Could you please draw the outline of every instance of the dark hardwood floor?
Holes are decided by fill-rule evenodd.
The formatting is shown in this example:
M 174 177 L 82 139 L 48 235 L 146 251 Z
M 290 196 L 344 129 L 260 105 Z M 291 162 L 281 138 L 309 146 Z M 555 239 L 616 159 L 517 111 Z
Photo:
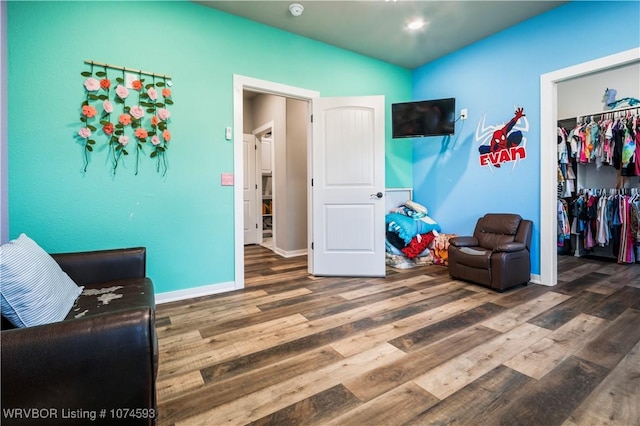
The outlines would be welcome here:
M 552 287 L 531 284 L 500 293 L 450 278 L 446 267 L 435 265 L 400 271 L 388 268 L 387 278 L 318 278 L 307 275 L 306 256 L 285 259 L 260 246 L 246 246 L 246 288 L 240 291 L 159 305 L 156 311 L 160 353 L 157 389 L 160 425 L 204 424 L 309 425 L 640 425 L 640 264 L 630 265 L 566 256 L 558 256 L 559 285 Z

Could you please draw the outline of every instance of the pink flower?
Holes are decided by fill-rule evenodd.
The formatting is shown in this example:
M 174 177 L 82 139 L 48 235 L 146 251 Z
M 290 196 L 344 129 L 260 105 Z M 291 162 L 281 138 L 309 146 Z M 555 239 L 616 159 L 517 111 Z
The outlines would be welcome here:
M 169 130 L 164 130 L 162 134 L 163 137 L 166 142 L 170 141 L 171 139 L 171 132 L 170 134 Z
M 171 97 L 171 90 L 168 88 L 163 88 L 162 91 L 162 96 L 166 98 Z
M 118 97 L 119 97 L 122 99 L 124 99 L 128 97 L 129 93 L 128 89 L 125 87 L 121 85 L 118 85 L 115 90 Z
M 132 116 L 137 119 L 140 119 L 144 116 L 145 112 L 144 112 L 143 108 L 138 105 L 131 107 L 129 112 L 131 116 Z
M 151 143 L 154 145 L 159 145 L 161 142 L 158 136 L 156 135 L 154 135 L 151 139 Z
M 90 137 L 91 135 L 91 130 L 85 127 L 83 127 L 78 131 L 78 135 L 81 137 L 86 139 Z
M 119 123 L 125 126 L 129 125 L 131 122 L 131 116 L 128 114 L 124 113 L 119 116 Z
M 113 111 L 113 105 L 109 100 L 105 100 L 103 103 L 103 108 L 106 113 L 112 113 Z
M 158 96 L 156 89 L 152 87 L 150 87 L 147 92 L 147 94 L 151 100 L 157 100 Z
M 95 91 L 100 89 L 100 83 L 97 79 L 90 77 L 91 78 L 87 78 L 84 82 L 84 85 L 87 91 Z
M 158 118 L 164 121 L 166 121 L 170 116 L 171 115 L 169 110 L 162 108 L 161 108 L 157 110 L 157 114 Z
M 134 133 L 137 138 L 145 139 L 148 137 L 148 133 L 145 129 L 141 128 L 137 128 Z
M 129 137 L 125 135 L 118 137 L 118 141 L 122 146 L 126 146 L 129 142 Z

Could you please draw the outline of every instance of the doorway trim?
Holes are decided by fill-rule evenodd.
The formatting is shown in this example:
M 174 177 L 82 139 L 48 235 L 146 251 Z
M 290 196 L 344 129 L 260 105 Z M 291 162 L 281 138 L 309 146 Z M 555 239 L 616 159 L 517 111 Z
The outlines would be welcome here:
M 555 171 L 557 162 L 557 151 L 555 147 L 557 120 L 557 83 L 567 80 L 618 66 L 622 66 L 640 61 L 640 47 L 629 50 L 540 75 L 540 94 L 541 124 L 540 131 L 541 147 L 546 145 L 546 140 L 552 149 L 541 148 L 540 186 L 540 284 L 552 286 L 557 284 L 557 250 L 553 249 L 556 245 L 557 239 L 557 214 L 556 210 L 557 188 L 557 175 Z
M 234 276 L 234 289 L 244 288 L 244 277 L 243 208 L 243 196 L 242 192 L 243 184 L 243 140 L 243 91 L 248 90 L 256 92 L 276 95 L 303 100 L 310 102 L 321 95 L 316 91 L 235 74 L 233 74 L 233 105 L 234 109 L 233 124 L 235 130 L 233 139 L 234 167 L 234 246 L 235 267 Z M 311 141 L 310 126 L 309 127 L 308 141 Z M 310 156 L 312 151 L 308 151 Z

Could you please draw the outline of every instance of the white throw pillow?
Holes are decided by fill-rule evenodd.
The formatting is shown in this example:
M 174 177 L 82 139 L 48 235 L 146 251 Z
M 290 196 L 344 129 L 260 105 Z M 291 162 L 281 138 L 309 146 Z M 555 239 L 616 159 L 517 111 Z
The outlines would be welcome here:
M 17 327 L 28 327 L 60 321 L 66 317 L 83 288 L 76 285 L 71 279 L 60 267 L 53 258 L 25 234 L 21 234 L 18 238 L 2 245 L 0 249 L 0 306 L 2 315 Z

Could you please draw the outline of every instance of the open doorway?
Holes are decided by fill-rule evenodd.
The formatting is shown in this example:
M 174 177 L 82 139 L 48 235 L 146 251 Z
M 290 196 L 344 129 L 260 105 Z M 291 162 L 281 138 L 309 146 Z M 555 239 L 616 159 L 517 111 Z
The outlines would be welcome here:
M 256 167 L 252 170 L 255 174 L 256 186 L 256 201 L 258 205 L 258 217 L 256 222 L 257 240 L 259 244 L 275 252 L 275 246 L 274 237 L 275 233 L 274 212 L 274 207 L 276 203 L 274 179 L 275 170 L 274 165 L 274 131 L 275 125 L 273 120 L 253 130 L 252 135 L 255 141 L 255 145 Z M 245 127 L 250 127 L 253 125 L 246 113 L 244 117 L 245 123 Z M 245 99 L 248 99 L 247 93 L 253 93 L 245 91 Z M 248 101 L 252 104 L 252 100 Z
M 243 125 L 243 94 L 245 90 L 285 97 L 286 103 L 297 103 L 303 105 L 301 116 L 307 123 L 304 142 L 294 146 L 278 144 L 279 124 L 275 122 L 275 168 L 279 177 L 275 182 L 278 206 L 274 206 L 276 227 L 276 249 L 289 242 L 294 238 L 305 238 L 300 232 L 283 232 L 293 224 L 287 221 L 290 205 L 282 201 L 286 194 L 290 201 L 306 205 L 307 217 L 305 223 L 307 228 L 305 244 L 311 244 L 308 260 L 308 272 L 315 275 L 350 276 L 385 276 L 384 205 L 382 198 L 384 186 L 385 134 L 384 95 L 354 97 L 320 98 L 318 93 L 306 90 L 234 75 L 234 127 L 240 130 Z M 234 228 L 235 236 L 235 273 L 234 288 L 244 288 L 243 199 L 243 144 L 242 132 L 236 131 L 234 142 L 234 174 L 238 180 L 234 186 L 234 208 L 236 220 Z M 287 167 L 306 160 L 306 171 L 298 174 L 283 174 L 279 162 L 282 155 Z M 309 196 L 299 197 L 294 196 L 296 186 L 304 188 Z M 284 192 L 277 187 L 282 184 L 287 185 Z M 296 149 L 304 149 L 304 153 L 297 153 Z M 314 126 L 309 125 L 312 121 L 312 109 Z M 297 120 L 286 120 L 291 124 Z
M 555 143 L 542 143 L 549 148 L 541 150 L 540 227 L 540 284 L 553 286 L 557 284 L 557 207 L 556 203 L 557 181 L 557 151 Z M 608 69 L 633 63 L 640 61 L 640 48 L 626 51 L 545 74 L 541 76 L 540 96 L 541 114 L 541 140 L 555 141 L 557 137 L 558 104 L 557 99 L 557 87 L 558 83 Z
M 243 112 L 243 129 L 246 134 L 250 130 L 255 138 L 256 167 L 252 170 L 255 176 L 259 209 L 257 228 L 260 232 L 258 239 L 260 244 L 265 245 L 282 257 L 294 257 L 307 253 L 307 191 L 307 148 L 308 106 L 307 102 L 268 93 L 258 93 L 245 90 L 243 94 L 245 105 Z M 244 176 L 249 175 L 245 169 Z
M 237 140 L 242 133 L 252 133 L 257 136 L 267 135 L 268 129 L 264 126 L 270 126 L 273 157 L 272 156 L 271 193 L 273 198 L 271 208 L 274 252 L 286 257 L 306 254 L 308 237 L 307 222 L 308 198 L 306 194 L 308 185 L 307 177 L 309 160 L 307 154 L 310 131 L 307 121 L 310 116 L 310 105 L 311 99 L 319 96 L 317 92 L 307 90 L 240 76 L 234 76 L 234 127 L 236 131 L 236 140 L 234 144 L 234 168 L 236 176 L 244 176 L 243 154 L 240 150 L 244 145 Z M 238 241 L 244 234 L 237 229 L 245 225 L 240 221 L 236 222 L 235 263 L 235 288 L 243 288 L 245 275 L 244 264 L 244 241 Z M 243 199 L 239 194 L 242 189 L 242 185 L 235 185 L 235 212 L 244 212 Z M 262 197 L 262 174 L 260 172 L 259 193 Z M 262 171 L 262 163 L 255 168 Z M 262 212 L 262 202 L 258 211 Z

